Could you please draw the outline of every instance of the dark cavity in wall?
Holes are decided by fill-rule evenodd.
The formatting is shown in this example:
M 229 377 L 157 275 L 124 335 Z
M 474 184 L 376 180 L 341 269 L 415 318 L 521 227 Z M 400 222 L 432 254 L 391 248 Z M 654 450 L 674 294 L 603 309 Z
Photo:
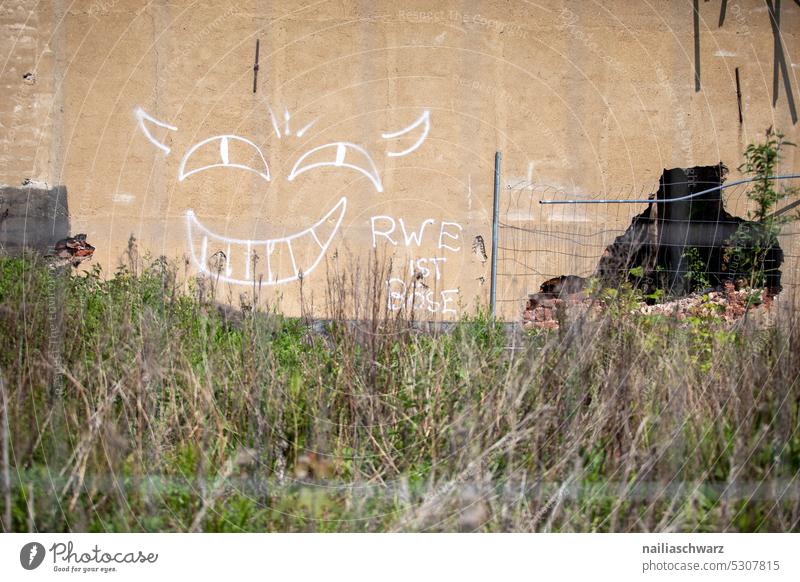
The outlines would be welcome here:
M 627 280 L 650 294 L 660 289 L 670 296 L 681 296 L 697 290 L 699 284 L 706 287 L 721 287 L 725 281 L 737 282 L 748 278 L 748 273 L 738 272 L 731 260 L 731 238 L 741 227 L 755 233 L 762 225 L 732 215 L 726 209 L 719 189 L 684 200 L 668 202 L 720 186 L 725 178 L 728 169 L 721 163 L 717 165 L 663 170 L 658 191 L 650 198 L 654 201 L 641 214 L 634 216 L 627 230 L 608 246 L 598 263 L 594 276 L 605 286 L 618 286 Z M 781 265 L 785 256 L 777 243 L 765 253 L 762 267 L 765 274 L 765 285 L 772 294 L 781 290 Z M 540 292 L 554 295 L 571 294 L 579 291 L 585 281 L 579 277 L 568 275 L 545 281 L 540 288 Z
M 9 252 L 19 252 L 23 247 L 45 253 L 52 250 L 55 243 L 69 235 L 70 228 L 67 201 L 67 191 L 65 186 L 58 186 L 51 189 L 44 189 L 28 187 L 0 187 L 0 249 Z
M 723 260 L 727 242 L 745 221 L 728 213 L 724 207 L 721 190 L 715 190 L 684 201 L 656 204 L 657 243 L 657 259 L 656 268 L 661 268 L 663 275 L 657 278 L 660 286 L 674 295 L 684 294 L 690 291 L 693 283 L 688 275 L 691 261 L 700 266 L 710 286 L 718 286 L 731 275 L 723 270 Z M 664 170 L 655 200 L 669 201 L 692 195 L 721 185 L 727 172 L 727 167 L 720 165 Z

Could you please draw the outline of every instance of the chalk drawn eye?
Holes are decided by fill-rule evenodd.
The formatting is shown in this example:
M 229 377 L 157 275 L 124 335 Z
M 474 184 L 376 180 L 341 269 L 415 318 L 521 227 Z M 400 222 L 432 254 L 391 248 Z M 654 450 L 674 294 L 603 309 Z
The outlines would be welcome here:
M 248 139 L 234 135 L 218 135 L 197 143 L 186 152 L 180 163 L 178 179 L 182 181 L 190 175 L 213 168 L 220 167 L 236 168 L 252 172 L 260 176 L 265 180 L 270 181 L 270 172 L 266 161 L 259 147 Z
M 291 181 L 299 175 L 311 169 L 328 166 L 349 168 L 357 171 L 369 178 L 378 192 L 384 192 L 377 167 L 367 151 L 360 146 L 349 142 L 334 142 L 311 149 L 300 157 L 294 165 L 290 174 L 287 179 Z

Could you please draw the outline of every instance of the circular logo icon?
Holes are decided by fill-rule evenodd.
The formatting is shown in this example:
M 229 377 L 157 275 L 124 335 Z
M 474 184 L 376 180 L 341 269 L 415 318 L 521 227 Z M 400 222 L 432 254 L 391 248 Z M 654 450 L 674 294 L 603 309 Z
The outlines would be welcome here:
M 23 546 L 20 552 L 20 562 L 23 568 L 27 570 L 33 570 L 40 566 L 45 557 L 45 549 L 43 545 L 37 542 L 30 542 Z

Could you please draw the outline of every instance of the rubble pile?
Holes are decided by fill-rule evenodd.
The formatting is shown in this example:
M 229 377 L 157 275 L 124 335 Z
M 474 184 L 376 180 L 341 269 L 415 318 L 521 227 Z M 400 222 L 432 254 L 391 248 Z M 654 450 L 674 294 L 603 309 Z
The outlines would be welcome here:
M 632 314 L 669 316 L 681 320 L 694 317 L 708 318 L 713 317 L 727 323 L 734 323 L 742 319 L 748 311 L 755 309 L 769 310 L 775 297 L 765 289 L 736 288 L 732 282 L 726 281 L 721 288 L 694 293 L 676 299 L 655 304 L 641 303 L 631 311 Z M 523 328 L 528 329 L 558 329 L 559 319 L 568 313 L 571 318 L 585 313 L 602 314 L 606 307 L 604 301 L 581 292 L 560 294 L 543 292 L 530 294 L 523 316 Z
M 523 316 L 523 327 L 527 329 L 555 329 L 559 327 L 559 313 L 569 308 L 577 308 L 602 309 L 602 305 L 598 302 L 591 299 L 582 293 L 578 293 L 560 296 L 549 293 L 536 293 L 530 295 Z
M 685 319 L 689 317 L 717 317 L 731 323 L 738 321 L 750 310 L 756 308 L 769 309 L 775 297 L 765 289 L 735 288 L 732 282 L 726 281 L 722 289 L 714 290 L 704 293 L 694 293 L 676 300 L 653 305 L 644 305 L 637 311 L 646 315 L 653 315 L 657 314 L 674 316 L 678 319 Z
M 781 270 L 784 254 L 776 238 L 765 251 L 758 254 L 764 288 L 748 289 L 745 282 L 748 278 L 747 261 L 741 262 L 740 257 L 755 256 L 758 240 L 767 240 L 763 224 L 734 216 L 726 210 L 721 192 L 728 169 L 721 162 L 716 165 L 664 170 L 657 191 L 648 198 L 650 202 L 643 212 L 633 217 L 628 228 L 607 247 L 590 277 L 593 287 L 609 291 L 634 288 L 650 299 L 631 311 L 647 315 L 668 315 L 683 319 L 690 317 L 716 317 L 728 322 L 738 321 L 753 307 L 769 308 L 773 298 L 781 291 Z M 606 307 L 601 299 L 609 295 L 585 292 L 589 279 L 574 275 L 562 275 L 541 283 L 539 292 L 530 294 L 523 315 L 524 327 L 536 329 L 555 329 L 568 310 L 573 315 L 576 307 L 602 312 Z M 659 304 L 652 304 L 661 296 L 675 298 Z
M 55 243 L 53 253 L 48 256 L 51 265 L 55 267 L 69 265 L 76 267 L 86 260 L 90 260 L 96 248 L 88 243 L 85 234 L 78 234 L 74 237 L 68 237 L 60 240 Z

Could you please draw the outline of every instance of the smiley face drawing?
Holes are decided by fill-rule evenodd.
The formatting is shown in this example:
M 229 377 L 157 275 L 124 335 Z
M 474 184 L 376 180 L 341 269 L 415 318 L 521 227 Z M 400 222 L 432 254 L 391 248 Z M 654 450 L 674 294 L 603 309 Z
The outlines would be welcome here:
M 275 286 L 301 280 L 313 272 L 325 256 L 340 227 L 347 210 L 347 197 L 342 197 L 315 223 L 301 230 L 279 238 L 257 239 L 242 239 L 223 236 L 206 227 L 191 208 L 185 211 L 190 259 L 200 273 L 212 275 L 220 280 L 231 284 L 250 285 L 257 281 L 260 285 Z M 288 175 L 283 178 L 274 176 L 260 146 L 245 137 L 233 133 L 209 136 L 189 147 L 183 155 L 178 168 L 177 181 L 182 182 L 197 174 L 216 168 L 236 169 L 253 173 L 266 183 L 279 178 L 292 182 L 307 172 L 323 167 L 336 167 L 358 172 L 367 178 L 378 194 L 384 191 L 380 173 L 371 155 L 363 146 L 347 141 L 335 141 L 312 148 L 298 157 Z M 423 110 L 417 119 L 403 129 L 380 134 L 383 139 L 392 141 L 419 133 L 418 137 L 404 149 L 398 151 L 386 150 L 387 157 L 404 157 L 418 149 L 426 139 L 431 127 L 429 110 Z M 153 125 L 168 131 L 178 131 L 178 127 L 162 122 L 138 107 L 134 113 L 139 128 L 144 137 L 167 156 L 172 149 L 154 137 L 150 129 Z M 269 113 L 276 136 L 282 138 L 281 125 L 270 108 Z M 288 110 L 283 125 L 283 135 L 291 135 Z M 293 134 L 299 138 L 314 125 L 314 120 Z

